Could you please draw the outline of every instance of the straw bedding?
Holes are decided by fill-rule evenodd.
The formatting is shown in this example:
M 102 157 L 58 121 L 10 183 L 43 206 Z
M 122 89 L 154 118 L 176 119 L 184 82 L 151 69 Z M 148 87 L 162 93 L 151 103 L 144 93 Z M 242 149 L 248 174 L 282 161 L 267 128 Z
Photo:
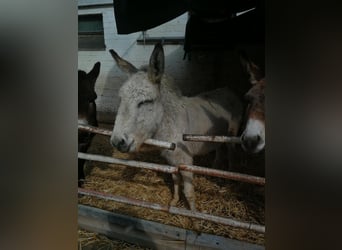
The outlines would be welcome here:
M 115 250 L 113 249 L 122 250 L 129 250 L 133 249 L 140 250 L 146 250 L 150 248 L 144 248 L 137 245 L 131 244 L 123 241 L 117 240 L 111 240 L 104 236 L 96 233 L 90 232 L 83 230 L 79 230 L 78 232 L 79 240 L 78 249 L 81 250 Z
M 265 225 L 264 187 L 256 185 L 200 175 L 196 175 L 193 181 L 196 195 L 196 206 L 199 211 L 219 216 L 227 217 L 258 224 Z M 87 162 L 85 170 L 86 176 L 85 188 L 112 194 L 119 195 L 164 205 L 168 205 L 172 198 L 173 182 L 170 174 L 160 173 L 154 171 L 98 162 Z M 165 212 L 152 210 L 87 196 L 82 196 L 78 199 L 80 204 L 88 205 L 111 211 L 161 223 L 193 230 L 193 221 L 200 225 L 199 231 L 262 245 L 266 244 L 263 234 L 247 230 L 239 229 L 202 220 L 192 219 L 182 216 L 169 214 Z M 166 164 L 165 160 L 160 157 L 158 149 L 145 146 L 140 153 L 132 154 L 124 154 L 119 152 L 110 145 L 108 136 L 95 135 L 92 144 L 87 153 L 99 154 L 118 158 Z M 260 176 L 264 176 L 264 155 L 246 155 L 237 145 L 233 167 L 233 171 Z M 195 164 L 208 167 L 215 154 L 210 154 L 204 157 L 195 158 Z M 177 206 L 187 208 L 183 196 Z M 101 124 L 100 127 L 111 129 L 111 125 Z M 112 249 L 126 249 L 122 246 Z M 82 235 L 79 231 L 79 240 Z

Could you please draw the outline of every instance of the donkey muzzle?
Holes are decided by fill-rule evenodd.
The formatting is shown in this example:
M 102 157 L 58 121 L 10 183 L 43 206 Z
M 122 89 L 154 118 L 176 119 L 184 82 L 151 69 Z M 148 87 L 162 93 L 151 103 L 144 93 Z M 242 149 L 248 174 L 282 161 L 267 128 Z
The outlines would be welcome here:
M 242 147 L 243 147 L 245 151 L 252 153 L 255 152 L 257 147 L 261 141 L 261 137 L 259 135 L 253 136 L 249 136 L 243 135 L 241 138 L 242 143 Z
M 128 152 L 130 148 L 133 143 L 133 141 L 131 142 L 130 143 L 128 139 L 125 135 L 121 137 L 117 136 L 112 136 L 110 140 L 111 145 L 116 148 L 121 152 L 124 153 Z

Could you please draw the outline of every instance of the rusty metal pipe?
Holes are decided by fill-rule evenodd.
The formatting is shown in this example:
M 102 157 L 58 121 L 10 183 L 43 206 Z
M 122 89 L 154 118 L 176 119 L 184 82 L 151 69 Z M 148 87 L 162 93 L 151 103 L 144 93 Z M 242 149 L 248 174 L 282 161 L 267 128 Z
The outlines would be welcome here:
M 265 185 L 265 178 L 261 177 L 253 176 L 239 173 L 214 169 L 207 168 L 198 166 L 182 164 L 178 166 L 179 170 L 189 171 L 197 174 L 210 175 L 208 176 L 220 177 L 233 180 L 245 182 L 254 184 Z
M 168 206 L 144 201 L 135 199 L 133 198 L 129 198 L 122 196 L 113 195 L 100 192 L 92 190 L 88 190 L 83 188 L 78 188 L 78 194 L 81 194 L 95 197 L 118 202 L 141 207 L 148 208 L 156 210 L 168 212 Z
M 175 150 L 176 146 L 176 144 L 174 143 L 163 141 L 158 140 L 154 139 L 146 139 L 144 142 L 144 144 L 147 144 L 152 146 L 156 146 L 162 148 L 168 149 L 171 150 Z
M 265 226 L 252 223 L 239 221 L 234 219 L 217 216 L 198 212 L 184 209 L 170 206 L 168 212 L 172 214 L 182 215 L 184 216 L 196 218 L 205 220 L 228 226 L 236 227 L 255 231 L 261 233 L 265 233 Z
M 153 170 L 160 172 L 171 173 L 178 173 L 180 170 L 192 172 L 196 174 L 200 174 L 229 179 L 239 181 L 250 183 L 254 184 L 265 185 L 265 178 L 261 177 L 254 176 L 233 172 L 225 171 L 214 169 L 197 166 L 191 165 L 181 164 L 176 167 L 168 165 L 157 164 L 130 160 L 120 159 L 112 157 L 93 154 L 89 154 L 78 152 L 78 158 L 87 160 L 98 161 L 107 163 L 123 165 L 132 167 L 148 169 Z
M 246 222 L 239 221 L 234 219 L 221 217 L 184 209 L 171 206 L 162 205 L 158 204 L 126 197 L 113 195 L 91 190 L 84 189 L 82 188 L 78 188 L 78 193 L 83 195 L 87 195 L 95 197 L 122 203 L 151 209 L 161 211 L 168 212 L 172 214 L 201 219 L 221 224 L 229 226 L 241 228 L 255 231 L 261 233 L 265 233 L 265 226 Z
M 78 158 L 86 160 L 97 161 L 108 163 L 115 164 L 123 165 L 133 167 L 147 169 L 156 171 L 160 172 L 171 173 L 176 173 L 178 172 L 178 168 L 173 166 L 157 164 L 130 160 L 121 159 L 105 156 L 92 154 L 88 154 L 80 152 L 78 152 Z
M 83 131 L 87 131 L 93 133 L 109 136 L 113 135 L 112 134 L 112 131 L 107 129 L 100 128 L 88 125 L 84 125 L 78 124 L 78 129 Z M 155 146 L 171 150 L 175 150 L 176 146 L 175 143 L 166 142 L 153 139 L 148 139 L 144 141 L 144 144 Z
M 210 142 L 229 143 L 241 143 L 241 141 L 240 137 L 236 137 L 220 136 L 209 136 L 203 135 L 187 134 L 183 134 L 183 140 L 186 141 L 206 142 Z
M 78 124 L 78 129 L 82 131 L 85 131 L 93 133 L 100 134 L 108 136 L 111 136 L 112 132 L 111 130 L 100 128 L 88 125 L 84 125 Z

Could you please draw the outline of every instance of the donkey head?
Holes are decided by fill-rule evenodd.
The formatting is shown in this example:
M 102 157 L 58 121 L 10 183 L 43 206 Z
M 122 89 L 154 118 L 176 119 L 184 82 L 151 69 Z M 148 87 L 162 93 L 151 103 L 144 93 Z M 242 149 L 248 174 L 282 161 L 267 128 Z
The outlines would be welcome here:
M 240 58 L 243 65 L 247 71 L 250 77 L 250 81 L 252 85 L 251 89 L 245 94 L 245 97 L 249 103 L 247 111 L 247 121 L 245 129 L 241 136 L 242 146 L 245 151 L 253 153 L 256 153 L 264 149 L 265 145 L 265 95 L 264 91 L 265 87 L 265 80 L 261 71 L 258 66 L 253 63 L 245 54 L 241 52 L 240 54 Z
M 100 71 L 100 62 L 96 62 L 92 70 L 88 73 L 81 70 L 78 71 L 78 117 L 79 123 L 87 125 L 87 124 L 97 126 L 96 117 L 96 109 L 95 100 L 97 97 L 94 87 L 95 83 Z
M 119 91 L 120 103 L 118 110 L 112 135 L 109 142 L 121 152 L 131 152 L 138 151 L 140 147 L 147 138 L 151 138 L 157 130 L 163 116 L 163 107 L 160 96 L 160 86 L 164 70 L 164 54 L 163 47 L 158 42 L 152 52 L 148 66 L 138 70 L 135 66 L 121 58 L 113 49 L 109 51 L 120 69 L 128 74 L 129 78 L 122 86 Z

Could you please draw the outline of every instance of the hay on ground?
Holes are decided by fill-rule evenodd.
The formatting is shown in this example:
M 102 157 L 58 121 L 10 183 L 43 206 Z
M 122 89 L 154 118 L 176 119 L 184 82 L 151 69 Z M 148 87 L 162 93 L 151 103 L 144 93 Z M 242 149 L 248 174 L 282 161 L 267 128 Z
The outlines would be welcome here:
M 243 221 L 265 225 L 264 187 L 256 185 L 200 175 L 196 175 L 193 181 L 196 197 L 196 205 L 199 211 L 214 215 L 233 218 Z M 160 173 L 154 171 L 98 162 L 87 162 L 85 188 L 112 194 L 119 195 L 164 205 L 168 205 L 172 198 L 173 182 L 170 174 Z M 201 231 L 207 233 L 244 241 L 261 245 L 265 245 L 265 238 L 263 234 L 210 222 L 203 220 L 192 219 L 182 216 L 169 214 L 165 212 L 153 210 L 87 196 L 80 196 L 79 203 L 111 211 L 161 223 L 193 230 L 193 221 L 197 220 Z M 145 147 L 141 153 L 131 154 L 124 154 L 117 151 L 110 145 L 108 136 L 96 135 L 88 152 L 89 153 L 111 156 L 118 158 L 166 164 L 166 161 L 159 156 L 159 151 L 151 147 Z M 247 156 L 242 152 L 237 151 L 234 166 L 240 166 L 242 161 L 244 165 L 235 171 L 251 174 L 262 175 L 264 170 L 264 161 L 263 156 Z M 196 159 L 196 165 L 207 166 L 212 159 L 213 155 Z M 183 196 L 177 206 L 186 208 Z

